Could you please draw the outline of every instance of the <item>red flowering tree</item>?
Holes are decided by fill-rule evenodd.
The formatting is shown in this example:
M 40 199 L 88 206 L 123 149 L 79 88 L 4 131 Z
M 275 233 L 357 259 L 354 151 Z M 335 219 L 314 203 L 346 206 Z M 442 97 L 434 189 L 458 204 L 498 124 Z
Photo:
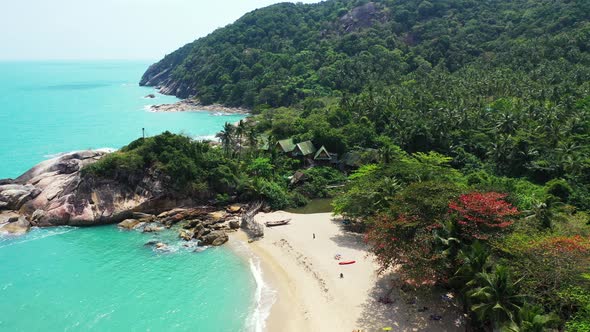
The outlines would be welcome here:
M 370 228 L 367 234 L 366 238 L 381 267 L 381 272 L 395 266 L 402 277 L 415 283 L 420 284 L 444 281 L 448 277 L 449 271 L 445 255 L 437 247 L 436 239 L 434 233 L 437 229 L 441 228 L 443 223 L 448 220 L 448 205 L 451 200 L 459 196 L 460 189 L 453 184 L 444 182 L 427 181 L 411 184 L 398 193 L 392 201 L 390 212 L 379 214 L 371 219 Z
M 514 207 L 505 200 L 506 194 L 491 192 L 482 193 L 478 192 L 474 192 L 461 195 L 458 200 L 452 201 L 449 205 L 449 209 L 457 215 L 457 222 L 460 227 L 465 238 L 471 240 L 487 240 L 489 236 L 502 230 L 508 227 L 514 223 L 514 219 L 519 213 L 518 209 Z
M 424 225 L 417 218 L 403 215 L 395 217 L 385 214 L 380 214 L 373 219 L 373 223 L 365 238 L 367 242 L 371 244 L 370 250 L 375 255 L 380 267 L 379 273 L 386 271 L 391 267 L 396 267 L 402 278 L 418 285 L 435 282 L 445 279 L 444 257 L 439 251 L 435 250 L 434 239 L 432 231 L 437 225 Z

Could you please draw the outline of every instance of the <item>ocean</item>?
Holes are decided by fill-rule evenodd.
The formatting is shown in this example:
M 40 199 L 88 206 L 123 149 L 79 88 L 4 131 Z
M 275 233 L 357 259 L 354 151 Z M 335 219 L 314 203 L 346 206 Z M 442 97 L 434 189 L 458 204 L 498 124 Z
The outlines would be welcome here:
M 113 225 L 87 228 L 61 227 L 40 229 L 34 228 L 23 237 L 0 237 L 0 331 L 260 331 L 269 306 L 261 307 L 261 294 L 269 291 L 264 286 L 256 260 L 227 247 L 211 248 L 204 250 L 184 246 L 174 230 L 156 234 L 144 234 L 133 231 L 122 231 Z M 40 161 L 64 152 L 92 148 L 119 148 L 140 136 L 143 127 L 148 135 L 154 135 L 166 130 L 195 137 L 211 137 L 227 122 L 237 122 L 242 115 L 223 115 L 204 112 L 170 113 L 153 113 L 145 110 L 150 104 L 175 102 L 175 97 L 159 95 L 154 99 L 143 98 L 154 89 L 139 87 L 137 83 L 149 62 L 104 61 L 100 62 L 0 62 L 0 178 L 16 177 Z M 153 239 L 169 243 L 172 251 L 158 252 L 143 244 Z

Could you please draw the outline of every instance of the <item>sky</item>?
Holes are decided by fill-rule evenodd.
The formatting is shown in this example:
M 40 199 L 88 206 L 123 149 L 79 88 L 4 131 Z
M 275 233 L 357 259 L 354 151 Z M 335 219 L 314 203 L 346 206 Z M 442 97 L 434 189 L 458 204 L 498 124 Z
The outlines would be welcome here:
M 249 11 L 284 1 L 268 0 L 82 0 L 3 0 L 0 9 L 0 60 L 79 60 L 128 59 L 157 60 L 185 44 L 208 34 L 218 28 L 230 24 Z M 316 3 L 320 0 L 300 0 L 290 2 Z

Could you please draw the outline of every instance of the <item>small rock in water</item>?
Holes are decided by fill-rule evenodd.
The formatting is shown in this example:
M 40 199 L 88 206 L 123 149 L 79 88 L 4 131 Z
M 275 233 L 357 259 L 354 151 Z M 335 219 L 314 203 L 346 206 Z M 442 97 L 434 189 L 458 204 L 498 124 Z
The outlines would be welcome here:
M 190 241 L 193 237 L 194 236 L 194 232 L 193 230 L 181 229 L 179 232 L 179 237 L 186 241 Z
M 145 98 L 149 98 L 152 99 L 156 97 L 155 94 L 149 94 L 145 96 Z
M 158 250 L 160 250 L 165 251 L 169 249 L 168 245 L 164 243 L 160 242 L 159 242 L 155 244 L 155 248 Z
M 160 227 L 154 224 L 149 224 L 144 227 L 142 232 L 145 233 L 149 233 L 162 231 L 163 229 L 163 227 Z
M 138 220 L 134 219 L 126 219 L 124 220 L 118 224 L 119 229 L 120 228 L 127 229 L 129 230 L 132 229 L 140 223 Z

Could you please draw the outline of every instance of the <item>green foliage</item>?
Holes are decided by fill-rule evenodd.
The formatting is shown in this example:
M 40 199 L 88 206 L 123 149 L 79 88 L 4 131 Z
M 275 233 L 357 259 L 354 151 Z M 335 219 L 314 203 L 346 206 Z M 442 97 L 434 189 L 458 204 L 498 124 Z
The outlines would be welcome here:
M 330 196 L 330 191 L 327 186 L 344 183 L 343 182 L 347 179 L 342 173 L 331 167 L 314 167 L 303 171 L 304 177 L 303 184 L 296 188 L 297 192 L 300 193 L 306 197 L 313 198 L 324 198 Z
M 274 166 L 269 158 L 260 157 L 252 160 L 249 163 L 246 170 L 250 175 L 257 176 L 264 178 L 268 178 L 273 174 Z
M 545 188 L 546 192 L 549 194 L 559 198 L 564 202 L 567 202 L 569 197 L 573 191 L 571 186 L 563 179 L 554 179 L 546 183 Z
M 349 178 L 349 182 L 346 187 L 345 192 L 337 196 L 333 201 L 334 213 L 343 215 L 349 218 L 367 218 L 381 211 L 387 210 L 394 196 L 401 187 L 396 178 L 388 175 L 386 171 L 374 164 L 370 164 L 362 167 L 352 174 Z
M 508 267 L 497 265 L 492 272 L 481 272 L 476 275 L 475 280 L 477 287 L 468 293 L 469 296 L 473 302 L 471 309 L 477 316 L 480 321 L 484 322 L 489 320 L 495 328 L 500 327 L 503 323 L 514 320 L 514 316 L 515 312 L 519 311 L 524 301 L 524 296 L 518 294 L 517 283 L 513 282 Z
M 151 171 L 162 172 L 171 188 L 182 193 L 193 193 L 208 196 L 218 193 L 225 193 L 236 186 L 236 175 L 235 166 L 232 161 L 224 158 L 219 150 L 211 149 L 207 143 L 193 141 L 188 137 L 167 132 L 156 136 L 134 141 L 127 146 L 116 152 L 108 155 L 97 162 L 85 167 L 83 171 L 85 174 L 115 179 L 132 185 L 137 183 Z
M 282 209 L 288 207 L 290 204 L 290 202 L 288 194 L 284 187 L 280 185 L 275 182 L 271 182 L 263 179 L 259 179 L 256 183 L 257 187 L 256 189 L 260 194 L 261 198 L 265 198 L 273 209 Z
M 571 286 L 566 288 L 565 288 L 559 293 L 559 297 L 567 315 L 568 320 L 565 325 L 565 330 L 573 332 L 585 332 L 590 331 L 590 290 L 577 286 Z

